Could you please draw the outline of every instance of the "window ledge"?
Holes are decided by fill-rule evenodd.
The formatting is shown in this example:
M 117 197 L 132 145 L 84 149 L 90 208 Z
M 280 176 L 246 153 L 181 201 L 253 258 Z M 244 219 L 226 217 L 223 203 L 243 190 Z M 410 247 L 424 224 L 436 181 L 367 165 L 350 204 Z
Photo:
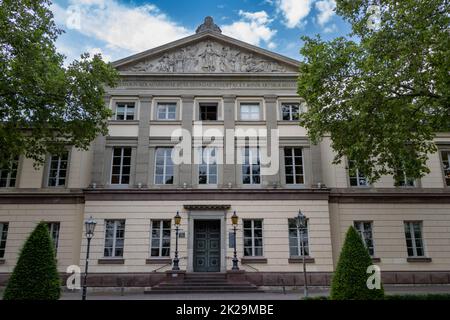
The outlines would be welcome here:
M 139 124 L 139 120 L 109 120 L 109 124 L 112 125 L 135 125 Z
M 165 265 L 166 264 L 170 264 L 172 263 L 172 259 L 170 258 L 152 257 L 147 259 L 146 260 L 146 264 L 161 264 Z
M 157 125 L 181 125 L 181 120 L 176 119 L 178 120 L 152 120 L 151 119 L 150 124 Z
M 303 257 L 297 256 L 293 257 L 291 257 L 288 259 L 288 263 L 303 263 Z M 314 258 L 309 256 L 305 256 L 305 263 L 315 263 L 315 259 Z
M 375 257 L 370 258 L 373 260 L 371 261 L 377 263 L 381 262 L 381 258 Z
M 241 263 L 244 264 L 266 264 L 267 262 L 267 258 L 261 257 L 242 257 L 241 259 Z
M 199 122 L 206 125 L 217 125 L 224 124 L 224 120 L 194 120 L 193 122 L 194 124 Z
M 98 259 L 98 264 L 124 264 L 125 260 L 122 258 L 101 258 L 103 259 Z
M 426 257 L 408 257 L 407 260 L 407 262 L 432 262 L 432 258 Z
M 2 265 L 6 263 L 6 260 L 4 259 L 0 259 L 0 265 Z
M 266 121 L 264 120 L 237 120 L 236 123 L 238 125 L 265 125 L 266 123 Z
M 286 124 L 291 125 L 296 124 L 294 125 L 299 125 L 300 120 L 278 120 L 278 124 Z

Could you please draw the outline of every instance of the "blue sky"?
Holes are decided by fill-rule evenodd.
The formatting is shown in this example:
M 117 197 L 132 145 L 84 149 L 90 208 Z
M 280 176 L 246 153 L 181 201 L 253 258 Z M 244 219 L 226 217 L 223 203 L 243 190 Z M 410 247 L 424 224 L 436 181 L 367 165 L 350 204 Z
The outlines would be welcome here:
M 66 31 L 57 41 L 58 50 L 67 56 L 67 62 L 77 58 L 82 52 L 102 53 L 106 60 L 113 61 L 193 34 L 198 25 L 202 23 L 205 16 L 211 15 L 222 30 L 224 34 L 301 61 L 299 50 L 301 46 L 300 35 L 314 36 L 319 33 L 323 39 L 329 39 L 348 34 L 350 30 L 350 26 L 334 13 L 335 0 L 208 0 L 196 1 L 154 0 L 150 1 L 136 0 L 54 0 L 52 7 L 57 25 Z

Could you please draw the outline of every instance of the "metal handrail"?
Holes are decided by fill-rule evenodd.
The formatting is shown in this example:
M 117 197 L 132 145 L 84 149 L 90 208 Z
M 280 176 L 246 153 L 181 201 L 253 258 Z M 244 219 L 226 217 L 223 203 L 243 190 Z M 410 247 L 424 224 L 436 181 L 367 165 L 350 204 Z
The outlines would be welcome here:
M 240 261 L 241 265 L 246 266 L 247 266 L 257 272 L 259 272 L 259 269 L 256 268 L 248 264 L 244 263 L 243 264 L 241 259 Z M 227 256 L 225 257 L 228 259 L 233 259 L 233 257 Z
M 152 272 L 156 272 L 168 266 L 171 266 L 173 262 L 172 260 L 171 262 L 164 265 L 152 271 Z M 181 257 L 178 259 L 187 259 L 187 257 Z

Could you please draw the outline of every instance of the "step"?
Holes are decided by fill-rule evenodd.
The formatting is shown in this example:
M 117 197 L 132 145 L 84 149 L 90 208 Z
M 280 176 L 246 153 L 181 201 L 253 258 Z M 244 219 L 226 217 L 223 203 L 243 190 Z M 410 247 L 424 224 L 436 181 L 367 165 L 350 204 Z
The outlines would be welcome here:
M 195 287 L 189 286 L 176 286 L 170 287 L 162 286 L 160 287 L 153 287 L 152 290 L 183 290 L 187 291 L 194 290 L 216 290 L 220 291 L 225 290 L 254 290 L 258 289 L 256 287 L 246 286 L 234 286 L 220 287 L 200 286 L 193 286 Z
M 157 289 L 153 288 L 152 290 L 147 290 L 143 292 L 146 294 L 151 294 L 172 293 L 237 293 L 235 292 L 243 293 L 247 293 L 264 292 L 254 288 L 239 288 L 229 289 L 223 288 L 225 289 L 219 289 L 215 288 L 215 289 L 177 289 L 170 290 L 166 289 Z
M 250 284 L 235 282 L 231 283 L 227 282 L 223 283 L 194 283 L 185 282 L 181 283 L 161 283 L 157 285 L 160 286 L 172 286 L 170 287 L 177 286 L 200 286 L 219 287 L 224 286 L 243 285 L 248 285 Z

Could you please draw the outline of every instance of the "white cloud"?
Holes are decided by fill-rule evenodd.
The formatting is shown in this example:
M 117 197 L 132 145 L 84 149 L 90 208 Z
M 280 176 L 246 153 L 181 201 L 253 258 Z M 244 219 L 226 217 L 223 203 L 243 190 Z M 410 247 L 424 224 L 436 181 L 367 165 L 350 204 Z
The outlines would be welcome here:
M 289 28 L 293 28 L 302 26 L 307 22 L 303 21 L 309 14 L 311 10 L 314 0 L 277 0 L 276 3 L 277 11 L 281 12 L 284 18 L 284 24 Z
M 324 28 L 323 31 L 325 33 L 333 33 L 337 31 L 337 25 L 335 24 L 331 24 L 333 25 Z
M 111 62 L 112 60 L 111 56 L 107 54 L 105 54 L 101 48 L 95 47 L 90 47 L 92 48 L 87 48 L 86 52 L 88 52 L 92 58 L 95 54 L 101 54 L 104 61 L 107 62 Z
M 64 24 L 64 28 L 68 30 L 68 22 L 78 20 L 79 24 L 72 24 L 72 28 L 84 35 L 95 39 L 104 42 L 107 48 L 111 48 L 116 50 L 123 49 L 133 52 L 139 52 L 192 34 L 192 32 L 172 21 L 154 5 L 149 4 L 136 7 L 131 7 L 121 4 L 116 0 L 70 0 L 68 8 L 64 8 L 55 3 L 52 7 L 56 21 L 60 24 Z
M 319 12 L 317 16 L 317 20 L 320 25 L 323 26 L 331 19 L 334 14 L 335 16 L 336 1 L 334 0 L 321 0 L 317 2 L 316 1 L 315 6 L 316 8 Z
M 269 17 L 265 11 L 251 12 L 247 12 L 240 10 L 239 13 L 241 19 L 230 24 L 221 26 L 223 33 L 231 37 L 236 38 L 254 45 L 260 45 L 261 41 L 264 41 L 268 46 L 275 47 L 276 45 L 272 40 L 277 31 L 270 28 L 269 25 L 272 20 Z

